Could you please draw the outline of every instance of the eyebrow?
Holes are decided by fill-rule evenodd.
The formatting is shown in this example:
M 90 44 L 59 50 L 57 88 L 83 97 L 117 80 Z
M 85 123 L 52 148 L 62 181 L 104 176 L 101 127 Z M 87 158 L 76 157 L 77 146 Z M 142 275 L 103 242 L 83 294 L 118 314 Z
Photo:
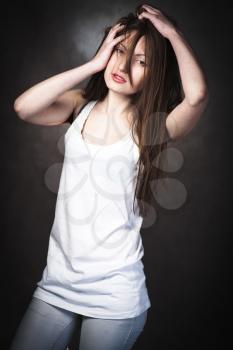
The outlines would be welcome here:
M 139 54 L 135 54 L 135 56 L 145 56 L 145 54 L 141 53 Z M 118 44 L 124 47 L 125 50 L 127 48 L 121 43 Z

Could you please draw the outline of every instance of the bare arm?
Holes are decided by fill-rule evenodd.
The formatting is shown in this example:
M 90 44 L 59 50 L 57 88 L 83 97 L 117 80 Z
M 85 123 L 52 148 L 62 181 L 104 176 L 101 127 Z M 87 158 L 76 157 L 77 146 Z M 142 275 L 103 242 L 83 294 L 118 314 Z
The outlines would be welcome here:
M 179 68 L 184 94 L 185 96 L 182 102 L 175 107 L 168 115 L 166 119 L 166 127 L 168 135 L 171 139 L 176 140 L 186 135 L 190 132 L 197 122 L 205 109 L 209 99 L 209 94 L 204 74 L 201 68 L 197 58 L 191 47 L 185 39 L 184 36 L 176 26 L 158 9 L 146 4 L 142 6 L 143 13 L 140 10 L 139 19 L 148 19 L 163 36 L 169 40 L 175 52 Z
M 81 95 L 81 89 L 73 89 L 73 87 L 93 74 L 98 71 L 93 60 L 92 60 L 80 66 L 53 76 L 35 85 L 27 90 L 16 99 L 14 103 L 14 108 L 18 116 L 22 119 L 33 124 L 46 125 L 56 125 L 61 124 L 67 121 L 74 110 L 76 108 L 84 102 L 84 100 Z
M 106 67 L 115 45 L 124 38 L 123 34 L 118 36 L 115 38 L 116 33 L 122 28 L 119 23 L 113 26 L 99 48 L 95 56 L 88 62 L 78 67 L 53 76 L 37 84 L 26 91 L 15 100 L 14 104 L 14 108 L 19 117 L 24 120 L 35 124 L 48 125 L 57 125 L 68 121 L 72 113 L 83 105 L 84 100 L 81 94 L 81 89 L 73 89 L 73 87 L 90 76 L 102 70 Z
M 185 96 L 182 102 L 171 111 L 167 117 L 166 122 L 167 129 L 172 139 L 176 140 L 187 135 L 194 127 L 204 111 L 209 101 L 209 94 L 205 78 L 197 59 L 192 49 L 181 33 L 172 30 L 168 38 L 172 45 L 176 55 L 178 63 L 184 92 Z

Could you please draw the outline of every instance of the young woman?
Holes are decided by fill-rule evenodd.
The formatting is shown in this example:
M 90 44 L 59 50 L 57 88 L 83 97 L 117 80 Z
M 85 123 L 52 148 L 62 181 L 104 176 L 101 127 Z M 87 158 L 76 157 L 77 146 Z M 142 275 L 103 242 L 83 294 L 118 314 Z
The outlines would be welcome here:
M 105 30 L 105 35 L 94 57 L 88 62 L 78 67 L 52 77 L 34 86 L 18 97 L 15 103 L 15 109 L 20 118 L 31 123 L 45 125 L 71 124 L 65 135 L 65 154 L 57 198 L 54 222 L 51 230 L 47 261 L 42 278 L 38 283 L 30 303 L 13 339 L 11 350 L 21 349 L 26 350 L 67 349 L 76 326 L 80 326 L 80 350 L 91 350 L 131 349 L 145 326 L 148 310 L 151 306 L 146 287 L 142 259 L 144 253 L 140 233 L 142 221 L 146 214 L 154 190 L 150 185 L 151 180 L 159 177 L 162 151 L 169 141 L 180 139 L 190 132 L 204 111 L 208 100 L 208 93 L 204 76 L 195 56 L 174 20 L 160 10 L 149 5 L 139 5 L 134 13 L 119 19 L 116 25 Z M 84 90 L 72 88 L 90 76 L 92 76 Z

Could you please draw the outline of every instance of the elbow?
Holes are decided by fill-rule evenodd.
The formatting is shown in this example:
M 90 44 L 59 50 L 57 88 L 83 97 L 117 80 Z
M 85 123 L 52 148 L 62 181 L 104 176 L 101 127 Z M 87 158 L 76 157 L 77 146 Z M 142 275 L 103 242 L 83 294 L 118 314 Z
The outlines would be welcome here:
M 199 105 L 208 103 L 209 99 L 209 92 L 207 88 L 205 88 L 196 95 L 192 97 L 187 99 L 188 102 L 190 106 L 199 106 Z
M 19 118 L 22 119 L 24 118 L 24 113 L 23 115 L 22 109 L 18 100 L 16 99 L 14 103 L 14 110 Z
M 18 114 L 19 114 L 20 108 L 18 100 L 16 99 L 14 102 L 14 111 Z

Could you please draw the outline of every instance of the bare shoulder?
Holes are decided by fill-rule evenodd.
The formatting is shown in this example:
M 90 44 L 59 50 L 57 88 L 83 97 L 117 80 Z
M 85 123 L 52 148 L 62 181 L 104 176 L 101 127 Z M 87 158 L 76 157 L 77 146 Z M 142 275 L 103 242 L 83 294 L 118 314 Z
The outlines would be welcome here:
M 75 101 L 73 113 L 73 121 L 75 120 L 79 113 L 79 112 L 84 105 L 85 105 L 87 101 L 88 100 L 83 97 L 84 89 L 80 88 L 75 90 Z

